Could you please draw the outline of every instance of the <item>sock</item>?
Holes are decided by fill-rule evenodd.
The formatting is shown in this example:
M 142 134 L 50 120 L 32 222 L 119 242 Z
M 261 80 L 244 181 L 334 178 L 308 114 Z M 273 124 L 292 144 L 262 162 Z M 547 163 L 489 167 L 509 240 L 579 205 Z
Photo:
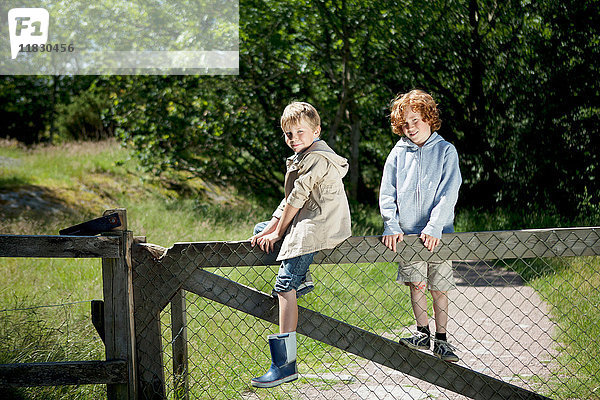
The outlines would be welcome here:
M 430 331 L 429 326 L 417 326 L 417 331 L 423 333 L 428 334 L 426 335 L 430 336 Z
M 447 335 L 446 333 L 442 333 L 436 332 L 435 337 L 438 341 L 439 340 L 447 341 Z

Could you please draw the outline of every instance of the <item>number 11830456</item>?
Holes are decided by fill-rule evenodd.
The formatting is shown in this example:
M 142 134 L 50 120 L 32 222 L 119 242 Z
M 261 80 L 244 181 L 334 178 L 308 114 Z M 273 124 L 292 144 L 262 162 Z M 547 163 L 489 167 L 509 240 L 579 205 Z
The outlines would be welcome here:
M 74 44 L 66 44 L 19 44 L 19 51 L 22 52 L 74 52 Z

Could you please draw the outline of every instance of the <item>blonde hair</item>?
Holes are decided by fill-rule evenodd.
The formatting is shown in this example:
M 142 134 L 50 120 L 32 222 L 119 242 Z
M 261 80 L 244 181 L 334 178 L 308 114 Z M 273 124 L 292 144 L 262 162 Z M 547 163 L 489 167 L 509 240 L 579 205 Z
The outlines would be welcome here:
M 412 110 L 420 114 L 424 122 L 428 123 L 433 131 L 438 130 L 441 126 L 441 120 L 439 117 L 439 111 L 435 102 L 431 95 L 422 90 L 416 89 L 404 94 L 400 94 L 393 100 L 390 108 L 391 112 L 390 117 L 392 130 L 395 134 L 403 136 L 402 126 L 406 123 L 405 118 L 406 111 Z
M 316 109 L 311 104 L 304 102 L 291 102 L 284 110 L 280 121 L 283 132 L 290 131 L 292 126 L 297 125 L 303 121 L 307 122 L 312 129 L 315 129 L 320 126 L 320 117 Z

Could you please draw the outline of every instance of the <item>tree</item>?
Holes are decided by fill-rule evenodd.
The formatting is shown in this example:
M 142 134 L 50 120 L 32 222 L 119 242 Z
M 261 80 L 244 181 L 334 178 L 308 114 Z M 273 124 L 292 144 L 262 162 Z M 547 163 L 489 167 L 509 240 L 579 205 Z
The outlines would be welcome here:
M 599 16 L 597 1 L 564 2 L 517 0 L 447 0 L 443 2 L 382 0 L 378 2 L 362 0 L 269 1 L 245 0 L 240 7 L 240 76 L 130 76 L 94 77 L 93 95 L 111 99 L 102 115 L 118 124 L 119 136 L 134 148 L 144 165 L 159 174 L 171 168 L 278 197 L 282 194 L 283 160 L 290 154 L 281 137 L 279 115 L 292 99 L 312 102 L 322 115 L 323 138 L 351 163 L 347 185 L 352 199 L 375 204 L 384 159 L 397 139 L 389 128 L 388 106 L 395 95 L 417 87 L 431 92 L 441 106 L 443 123 L 440 134 L 458 147 L 464 180 L 459 205 L 492 210 L 496 207 L 549 207 L 566 214 L 597 208 L 600 189 L 597 176 L 599 90 L 598 86 Z M 30 77 L 18 82 L 7 77 L 0 85 L 0 92 L 12 124 L 31 109 L 36 132 L 54 132 L 53 103 L 68 104 L 88 90 L 80 79 Z M 232 28 L 225 23 L 224 33 Z

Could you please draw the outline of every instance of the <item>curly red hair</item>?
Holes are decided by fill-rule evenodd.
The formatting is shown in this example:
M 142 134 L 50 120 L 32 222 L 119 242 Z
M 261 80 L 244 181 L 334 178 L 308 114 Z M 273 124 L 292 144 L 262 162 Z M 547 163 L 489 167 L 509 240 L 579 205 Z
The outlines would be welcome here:
M 405 118 L 406 113 L 411 109 L 420 114 L 424 122 L 428 123 L 433 131 L 437 131 L 441 126 L 441 120 L 439 116 L 439 111 L 435 102 L 431 95 L 422 90 L 416 89 L 404 94 L 400 94 L 393 100 L 390 108 L 391 112 L 390 116 L 392 131 L 399 136 L 403 136 L 402 126 L 406 123 Z

